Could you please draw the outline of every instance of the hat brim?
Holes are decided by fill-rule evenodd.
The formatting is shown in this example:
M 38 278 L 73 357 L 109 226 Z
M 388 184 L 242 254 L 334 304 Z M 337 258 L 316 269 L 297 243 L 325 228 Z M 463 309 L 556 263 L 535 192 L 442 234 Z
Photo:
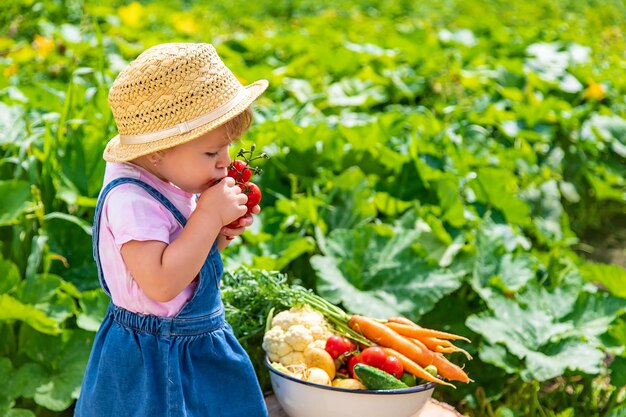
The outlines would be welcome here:
M 159 140 L 151 142 L 139 144 L 122 144 L 118 135 L 112 138 L 107 144 L 102 157 L 108 162 L 124 162 L 132 160 L 138 157 L 185 143 L 201 136 L 225 123 L 240 114 L 254 102 L 268 87 L 268 80 L 260 80 L 244 87 L 248 94 L 235 106 L 230 110 L 221 116 L 203 125 L 184 133 Z

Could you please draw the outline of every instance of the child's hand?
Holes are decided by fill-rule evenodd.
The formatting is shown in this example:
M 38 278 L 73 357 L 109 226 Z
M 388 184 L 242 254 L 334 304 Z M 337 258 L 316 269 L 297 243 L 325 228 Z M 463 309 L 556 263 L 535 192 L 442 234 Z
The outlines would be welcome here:
M 246 214 L 247 210 L 246 203 L 248 199 L 239 186 L 235 185 L 235 180 L 229 177 L 225 177 L 219 182 L 202 192 L 198 200 L 197 209 L 213 216 L 217 216 L 223 226 L 227 225 Z
M 232 224 L 221 229 L 220 234 L 224 235 L 228 240 L 232 240 L 233 238 L 238 236 L 244 233 L 245 229 L 253 224 L 253 219 L 252 214 L 258 214 L 261 210 L 260 206 L 256 205 L 246 214 L 237 220 L 237 227 L 232 228 Z

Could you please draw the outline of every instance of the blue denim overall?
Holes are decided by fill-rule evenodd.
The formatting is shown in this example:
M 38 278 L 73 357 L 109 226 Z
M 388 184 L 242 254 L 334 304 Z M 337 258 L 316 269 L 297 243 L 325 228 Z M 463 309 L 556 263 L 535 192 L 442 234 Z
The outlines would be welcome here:
M 104 319 L 96 335 L 74 414 L 77 417 L 118 417 L 239 416 L 243 417 L 268 416 L 261 390 L 248 355 L 236 339 L 230 326 L 225 320 L 219 288 L 223 267 L 220 254 L 215 243 L 201 269 L 195 293 L 175 317 L 162 317 L 134 313 L 110 303 Z M 119 184 L 132 183 L 143 188 L 168 209 L 183 227 L 187 220 L 167 198 L 151 186 L 133 178 L 118 178 L 109 183 L 102 191 L 96 207 L 93 230 L 94 257 L 97 265 L 100 283 L 106 293 L 110 295 L 101 267 L 98 244 L 100 219 L 103 203 L 108 193 Z

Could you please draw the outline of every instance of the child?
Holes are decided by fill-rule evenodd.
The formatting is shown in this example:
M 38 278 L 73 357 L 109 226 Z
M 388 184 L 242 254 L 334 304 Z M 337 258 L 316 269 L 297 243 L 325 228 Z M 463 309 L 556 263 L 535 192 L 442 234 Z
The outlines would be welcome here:
M 102 287 L 112 300 L 95 340 L 75 411 L 76 417 L 179 416 L 267 416 L 264 400 L 250 360 L 225 321 L 219 288 L 223 266 L 219 251 L 252 224 L 252 216 L 246 213 L 247 196 L 226 175 L 230 161 L 228 146 L 248 128 L 251 118 L 250 105 L 267 87 L 267 81 L 261 80 L 244 87 L 223 63 L 211 44 L 160 44 L 144 52 L 118 75 L 109 93 L 109 100 L 119 132 L 106 146 L 104 157 L 107 163 L 103 187 L 96 207 L 93 236 L 94 254 Z M 243 216 L 237 229 L 224 227 Z M 261 209 L 256 205 L 251 212 L 258 213 Z

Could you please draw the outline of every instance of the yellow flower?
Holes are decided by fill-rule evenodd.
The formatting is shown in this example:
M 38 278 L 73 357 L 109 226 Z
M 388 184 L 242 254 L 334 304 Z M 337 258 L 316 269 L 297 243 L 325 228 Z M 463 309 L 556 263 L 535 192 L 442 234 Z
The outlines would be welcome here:
M 590 80 L 588 86 L 583 93 L 583 97 L 599 101 L 604 100 L 606 91 L 603 85 L 592 80 Z
M 186 14 L 178 14 L 173 17 L 173 25 L 178 32 L 186 34 L 193 34 L 198 32 L 198 26 L 193 16 Z
M 13 63 L 12 64 L 6 67 L 3 72 L 3 75 L 8 78 L 16 73 L 18 68 L 17 65 L 18 64 Z
M 35 37 L 33 43 L 33 48 L 37 51 L 39 56 L 46 58 L 54 48 L 54 41 L 46 38 L 38 34 Z
M 145 14 L 145 10 L 141 4 L 137 2 L 133 2 L 126 6 L 120 7 L 118 11 L 121 20 L 123 24 L 129 26 L 133 27 L 137 27 L 141 26 L 142 20 Z

